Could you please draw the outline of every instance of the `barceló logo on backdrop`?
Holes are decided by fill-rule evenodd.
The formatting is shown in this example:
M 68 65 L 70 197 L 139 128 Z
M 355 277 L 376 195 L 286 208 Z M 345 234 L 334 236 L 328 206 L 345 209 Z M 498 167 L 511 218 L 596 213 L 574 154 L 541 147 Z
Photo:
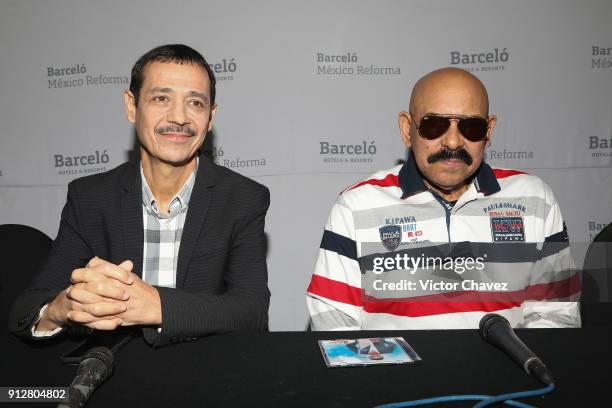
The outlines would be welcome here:
M 54 168 L 58 169 L 58 175 L 75 175 L 99 173 L 107 170 L 106 166 L 110 160 L 107 150 L 96 150 L 92 153 L 88 154 L 77 154 L 73 155 L 55 154 L 53 156 Z
M 124 86 L 129 84 L 129 78 L 125 76 L 112 75 L 96 73 L 91 73 L 85 64 L 81 63 L 72 65 L 60 67 L 56 66 L 52 67 L 46 66 L 47 81 L 48 89 L 57 89 L 79 87 L 92 86 L 120 85 Z
M 335 144 L 325 141 L 319 141 L 319 153 L 323 158 L 323 162 L 330 163 L 373 163 L 377 152 L 377 148 L 374 141 L 362 141 L 361 143 L 353 144 Z
M 471 52 L 461 51 L 450 51 L 450 65 L 459 65 L 464 69 L 471 72 L 503 71 L 508 64 L 510 59 L 510 54 L 508 48 L 493 48 L 495 49 L 484 51 Z
M 384 76 L 396 76 L 400 75 L 401 71 L 400 67 L 384 66 L 377 63 L 368 63 L 362 62 L 356 52 L 343 52 L 337 53 L 315 52 L 316 72 L 317 76 L 340 77 L 348 77 L 357 76 L 361 77 Z

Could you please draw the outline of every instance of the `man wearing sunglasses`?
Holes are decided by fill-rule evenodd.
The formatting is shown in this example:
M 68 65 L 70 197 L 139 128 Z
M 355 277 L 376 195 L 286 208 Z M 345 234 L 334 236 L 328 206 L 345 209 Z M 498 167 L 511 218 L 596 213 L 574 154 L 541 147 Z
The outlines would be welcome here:
M 445 329 L 476 328 L 485 313 L 494 312 L 506 316 L 514 327 L 573 327 L 581 325 L 577 304 L 573 301 L 579 292 L 573 261 L 569 252 L 568 237 L 559 208 L 549 187 L 538 178 L 516 170 L 493 169 L 483 161 L 485 148 L 490 144 L 497 118 L 489 113 L 488 95 L 484 85 L 472 74 L 458 68 L 446 68 L 431 72 L 419 80 L 413 88 L 408 112 L 399 113 L 399 126 L 402 139 L 410 152 L 407 163 L 379 173 L 344 190 L 333 207 L 324 232 L 318 259 L 308 290 L 307 299 L 313 330 L 388 329 Z

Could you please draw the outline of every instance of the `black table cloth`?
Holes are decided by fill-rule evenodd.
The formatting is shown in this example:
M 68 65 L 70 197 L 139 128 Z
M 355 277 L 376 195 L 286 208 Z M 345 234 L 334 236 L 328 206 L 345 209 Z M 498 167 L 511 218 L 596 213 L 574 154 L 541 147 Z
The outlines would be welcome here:
M 370 407 L 378 404 L 453 394 L 498 394 L 542 387 L 499 350 L 483 341 L 476 330 L 449 330 L 443 331 L 307 332 L 237 333 L 211 336 L 194 341 L 157 349 L 150 348 L 141 338 L 134 339 L 117 354 L 114 374 L 93 395 L 87 407 L 158 406 L 162 407 L 217 406 L 288 406 Z M 607 398 L 610 386 L 610 330 L 605 328 L 583 328 L 579 329 L 533 329 L 516 331 L 519 336 L 551 369 L 556 379 L 557 390 L 545 397 L 533 398 L 523 401 L 544 407 L 587 406 L 611 406 Z M 59 361 L 59 355 L 73 346 L 75 341 L 66 339 L 47 342 L 25 343 L 5 332 L 2 336 L 2 364 L 0 386 L 68 386 L 74 375 L 76 366 L 64 366 Z M 409 365 L 326 368 L 317 343 L 318 339 L 403 336 L 423 360 Z M 436 406 L 445 407 L 472 406 L 468 403 L 449 403 Z M 47 404 L 33 404 L 40 408 Z

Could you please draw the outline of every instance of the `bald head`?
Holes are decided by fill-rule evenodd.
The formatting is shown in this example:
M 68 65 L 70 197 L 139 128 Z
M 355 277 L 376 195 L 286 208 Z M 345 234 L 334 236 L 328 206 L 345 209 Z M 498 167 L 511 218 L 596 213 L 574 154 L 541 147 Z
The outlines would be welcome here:
M 489 107 L 488 96 L 486 89 L 483 84 L 477 77 L 462 69 L 456 68 L 442 68 L 429 73 L 417 81 L 412 91 L 410 102 L 410 112 L 418 117 L 422 116 L 426 113 L 461 114 L 487 116 Z M 435 106 L 437 110 L 446 106 L 447 110 L 438 112 L 430 110 Z M 477 111 L 471 112 L 459 112 L 459 107 Z

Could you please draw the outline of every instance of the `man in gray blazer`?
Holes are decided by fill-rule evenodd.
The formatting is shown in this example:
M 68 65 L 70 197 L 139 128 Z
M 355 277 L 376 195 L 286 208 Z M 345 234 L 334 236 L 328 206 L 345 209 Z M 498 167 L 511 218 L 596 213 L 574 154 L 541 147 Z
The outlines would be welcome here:
M 198 151 L 211 128 L 215 110 L 215 76 L 201 54 L 186 45 L 165 45 L 153 49 L 141 57 L 132 68 L 130 89 L 123 93 L 127 119 L 134 124 L 140 143 L 140 158 L 107 172 L 74 180 L 69 184 L 67 202 L 63 210 L 58 234 L 49 257 L 43 264 L 32 284 L 14 303 L 9 320 L 10 330 L 21 336 L 39 338 L 52 337 L 72 326 L 111 331 L 121 326 L 142 326 L 145 339 L 155 347 L 188 340 L 212 333 L 239 330 L 265 330 L 267 326 L 269 298 L 266 263 L 265 217 L 269 204 L 269 192 L 266 187 L 214 163 Z

